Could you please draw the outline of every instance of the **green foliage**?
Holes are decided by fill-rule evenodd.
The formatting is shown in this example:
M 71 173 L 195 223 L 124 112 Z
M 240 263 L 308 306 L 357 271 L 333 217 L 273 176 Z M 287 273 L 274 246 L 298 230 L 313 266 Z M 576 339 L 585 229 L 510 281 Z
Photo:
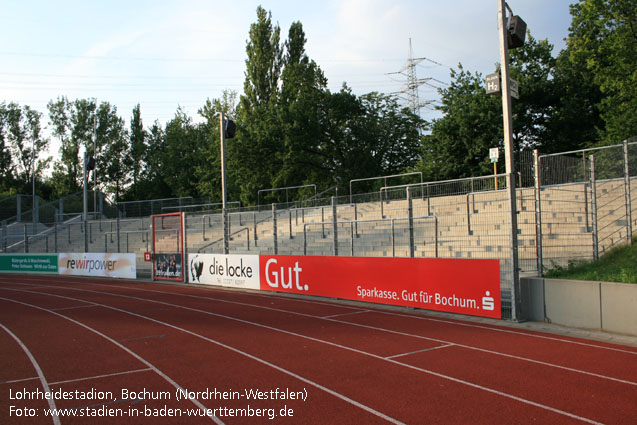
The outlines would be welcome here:
M 42 136 L 41 120 L 42 114 L 27 105 L 23 106 L 13 103 L 0 105 L 0 141 L 3 151 L 0 157 L 0 166 L 3 172 L 2 181 L 11 181 L 19 185 L 29 186 L 35 173 L 36 179 L 48 165 L 49 158 L 40 158 L 50 142 Z
M 220 115 L 221 111 L 228 117 L 234 118 L 236 114 L 237 95 L 236 91 L 225 90 L 220 99 L 207 100 L 203 107 L 198 112 L 206 121 L 201 126 L 202 135 L 206 140 L 201 152 L 204 161 L 196 167 L 197 189 L 200 197 L 205 197 L 216 203 L 221 203 L 221 167 L 220 144 Z M 239 200 L 239 191 L 236 185 L 240 176 L 235 175 L 234 170 L 240 160 L 233 153 L 234 139 L 226 141 L 226 158 L 230 164 L 227 168 L 227 173 L 232 177 L 227 180 L 228 201 Z
M 571 63 L 587 70 L 602 96 L 597 106 L 604 121 L 604 127 L 599 129 L 601 137 L 606 142 L 616 143 L 637 134 L 637 56 L 637 4 L 632 0 L 581 0 L 576 4 L 571 6 L 572 23 L 568 40 L 568 55 Z
M 493 168 L 488 157 L 489 148 L 503 147 L 502 134 L 501 102 L 498 96 L 487 95 L 483 86 L 481 73 L 469 73 L 460 64 L 457 70 L 451 70 L 451 82 L 449 87 L 441 90 L 442 106 L 438 108 L 445 114 L 442 118 L 434 121 L 431 128 L 431 134 L 423 137 L 422 160 L 418 168 L 425 175 L 427 180 L 441 180 L 490 174 Z
M 117 115 L 117 111 L 115 107 L 103 101 L 100 105 L 97 111 L 96 144 L 97 154 L 96 156 L 97 166 L 96 170 L 99 182 L 106 187 L 106 191 L 114 195 L 115 202 L 120 201 L 120 196 L 126 187 L 130 182 L 131 171 L 133 167 L 132 158 L 128 150 L 128 134 L 124 126 L 124 120 Z M 91 147 L 88 152 L 92 152 Z
M 632 245 L 627 245 L 615 247 L 605 254 L 597 262 L 580 262 L 578 263 L 570 262 L 566 268 L 557 266 L 545 273 L 545 277 L 556 278 L 562 278 L 578 280 L 583 280 L 628 283 L 637 283 L 637 238 L 635 238 Z
M 232 143 L 232 154 L 242 160 L 236 164 L 238 173 L 242 178 L 240 183 L 242 203 L 252 203 L 257 199 L 257 190 L 270 187 L 281 167 L 282 138 L 276 107 L 279 97 L 279 83 L 282 65 L 282 47 L 280 43 L 280 27 L 272 25 L 271 15 L 259 6 L 257 10 L 257 22 L 251 25 L 246 50 L 246 77 L 244 85 L 244 93 L 240 99 L 237 118 L 239 122 L 236 139 Z
M 52 125 L 52 133 L 61 143 L 61 154 L 53 173 L 53 179 L 56 184 L 56 192 L 60 197 L 80 190 L 82 186 L 82 165 L 79 157 L 80 147 L 83 143 L 87 147 L 92 138 L 93 118 L 96 108 L 96 100 L 81 99 L 71 102 L 65 97 L 60 97 L 56 102 L 51 101 L 48 105 L 50 121 Z
M 146 148 L 145 141 L 147 133 L 143 127 L 141 115 L 141 109 L 139 104 L 137 104 L 133 111 L 130 127 L 130 135 L 128 152 L 132 167 L 132 179 L 133 185 L 132 189 L 134 198 L 138 198 L 139 194 L 137 184 L 143 169 L 143 158 Z
M 82 178 L 81 147 L 96 151 L 98 187 L 123 200 L 190 196 L 220 201 L 219 111 L 231 116 L 237 124 L 237 137 L 227 142 L 226 153 L 229 200 L 241 200 L 245 206 L 256 202 L 258 189 L 315 184 L 320 191 L 336 185 L 346 194 L 351 179 L 402 173 L 420 169 L 428 181 L 490 174 L 494 170 L 488 158 L 489 147 L 503 148 L 501 98 L 485 94 L 481 73 L 459 67 L 451 71 L 451 85 L 441 90 L 443 117 L 428 124 L 399 105 L 393 96 L 373 92 L 358 97 L 344 84 L 341 90 L 330 93 L 322 69 L 305 52 L 306 38 L 301 22 L 293 22 L 283 43 L 278 25 L 273 24 L 271 13 L 258 6 L 246 45 L 246 68 L 243 95 L 226 90 L 221 99 L 207 100 L 199 112 L 205 122 L 196 124 L 181 108 L 164 127 L 157 122 L 145 130 L 139 104 L 133 109 L 129 130 L 112 105 L 92 99 L 69 100 L 63 96 L 48 104 L 50 131 L 61 147 L 51 178 L 39 179 L 48 159 L 37 156 L 49 142 L 41 136 L 41 115 L 26 106 L 0 103 L 0 190 L 4 193 L 29 193 L 26 185 L 31 178 L 32 146 L 36 145 L 37 189 L 56 198 L 81 190 Z M 511 76 L 519 82 L 520 99 L 513 102 L 514 150 L 538 149 L 544 154 L 588 147 L 597 143 L 614 144 L 637 133 L 637 72 L 636 3 L 630 0 L 579 0 L 571 9 L 573 19 L 566 48 L 554 58 L 549 40 L 537 40 L 529 33 L 524 47 L 510 51 Z M 283 193 L 271 193 L 262 202 L 282 201 Z M 373 183 L 362 183 L 356 190 L 374 190 Z M 300 190 L 296 199 L 308 198 L 311 193 Z M 598 159 L 603 176 L 605 158 Z M 497 169 L 504 172 L 503 154 Z

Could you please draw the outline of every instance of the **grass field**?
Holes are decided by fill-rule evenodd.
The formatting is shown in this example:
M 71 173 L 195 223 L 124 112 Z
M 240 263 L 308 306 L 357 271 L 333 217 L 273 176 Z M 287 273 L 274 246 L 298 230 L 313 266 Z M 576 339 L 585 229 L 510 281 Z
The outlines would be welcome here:
M 623 245 L 612 249 L 597 261 L 593 262 L 570 263 L 568 267 L 557 267 L 547 272 L 544 276 L 552 278 L 565 278 L 577 280 L 591 280 L 611 282 L 630 283 L 637 283 L 637 238 L 633 238 L 633 245 Z

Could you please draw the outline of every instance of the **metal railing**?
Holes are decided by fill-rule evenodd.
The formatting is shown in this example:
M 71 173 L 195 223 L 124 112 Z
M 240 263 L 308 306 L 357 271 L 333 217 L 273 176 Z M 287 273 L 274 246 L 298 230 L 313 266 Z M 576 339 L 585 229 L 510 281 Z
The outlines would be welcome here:
M 498 259 L 500 263 L 503 317 L 510 318 L 512 314 L 513 267 L 518 267 L 524 275 L 538 275 L 548 268 L 566 265 L 570 262 L 593 260 L 617 244 L 630 242 L 637 228 L 637 142 L 627 141 L 619 145 L 550 155 L 536 155 L 532 163 L 534 186 L 517 188 L 517 222 L 519 264 L 513 265 L 511 257 L 511 227 L 505 175 L 489 176 L 383 187 L 380 191 L 329 198 L 312 198 L 311 205 L 287 203 L 233 209 L 228 213 L 230 233 L 235 240 L 230 246 L 230 253 L 336 255 Z M 42 236 L 32 237 L 31 231 L 4 223 L 0 235 L 3 252 L 58 250 L 62 252 L 73 249 L 75 241 L 82 240 L 83 231 L 91 232 L 90 250 L 119 251 L 121 247 L 137 252 L 148 250 L 149 239 L 144 219 L 90 221 L 86 230 L 82 223 L 69 222 L 41 224 L 48 227 Z M 186 212 L 187 251 L 196 252 L 216 248 L 220 241 L 215 235 L 221 235 L 221 214 Z M 99 236 L 106 232 L 107 243 Z

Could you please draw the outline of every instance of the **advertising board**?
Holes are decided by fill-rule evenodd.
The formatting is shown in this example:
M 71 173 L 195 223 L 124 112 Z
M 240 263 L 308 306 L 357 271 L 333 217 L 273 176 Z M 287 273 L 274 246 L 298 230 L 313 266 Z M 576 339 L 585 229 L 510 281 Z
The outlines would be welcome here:
M 58 273 L 58 254 L 0 254 L 0 272 L 34 273 Z
M 100 277 L 123 278 L 136 279 L 136 258 L 135 254 L 118 253 L 60 253 L 58 256 L 58 267 L 60 275 L 74 275 Z
M 412 307 L 447 312 L 495 318 L 501 318 L 500 281 L 499 260 L 400 258 L 334 257 L 292 256 L 275 256 L 261 255 L 260 260 L 261 290 L 285 292 Z
M 212 254 L 189 254 L 188 259 L 189 268 L 188 271 L 188 281 L 192 283 L 197 283 L 247 289 L 260 289 L 259 255 L 234 255 Z

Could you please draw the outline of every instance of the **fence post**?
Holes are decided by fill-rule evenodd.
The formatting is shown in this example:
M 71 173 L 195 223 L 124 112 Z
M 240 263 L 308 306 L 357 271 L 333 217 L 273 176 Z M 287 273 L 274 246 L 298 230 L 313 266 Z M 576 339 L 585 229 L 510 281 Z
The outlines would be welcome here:
M 277 221 L 276 204 L 272 202 L 272 211 L 273 233 L 274 255 L 278 255 L 278 251 L 277 230 Z
M 222 216 L 223 246 L 224 254 L 229 254 L 229 241 L 231 232 L 230 228 L 231 224 L 231 220 L 226 207 L 224 206 L 222 209 Z
M 413 207 L 411 189 L 410 187 L 407 187 L 406 190 L 408 206 L 408 216 L 409 238 L 409 247 L 410 257 L 413 258 L 415 250 L 414 241 L 414 230 L 413 211 Z
M 336 197 L 333 196 L 331 199 L 332 205 L 332 211 L 333 233 L 333 252 L 334 256 L 338 256 L 338 245 L 337 222 L 337 210 Z
M 591 208 L 593 231 L 593 256 L 594 260 L 599 260 L 598 229 L 598 220 L 597 202 L 596 185 L 595 174 L 594 155 L 590 155 L 590 169 L 591 191 L 591 201 L 592 205 Z
M 34 226 L 35 228 L 35 224 L 39 222 L 39 196 L 38 198 L 37 194 L 33 200 L 33 215 L 32 219 L 33 219 Z
M 541 196 L 541 185 L 540 162 L 537 148 L 533 153 L 535 173 L 534 172 L 535 186 L 535 201 L 536 231 L 537 268 L 539 276 L 543 276 L 543 260 L 542 237 Z
M 5 252 L 6 252 L 7 248 L 7 225 L 6 220 L 3 220 L 2 223 L 2 251 Z
M 471 235 L 472 235 L 471 225 L 470 206 L 470 202 L 469 200 L 470 194 L 467 194 L 466 197 L 466 202 L 467 222 L 467 227 L 469 237 Z M 473 184 L 473 179 L 472 182 Z
M 438 258 L 438 217 L 436 216 L 434 216 L 434 220 L 435 228 L 434 226 L 435 236 L 434 240 L 435 242 L 435 258 Z
M 623 144 L 624 152 L 624 171 L 626 210 L 626 222 L 627 240 L 631 245 L 633 240 L 632 235 L 632 212 L 631 197 L 630 176 L 629 165 L 628 144 L 628 140 L 624 140 Z
M 351 250 L 351 255 L 353 258 L 354 254 L 354 222 L 351 222 L 350 220 L 350 232 Z
M 307 241 L 306 228 L 307 224 L 303 224 L 303 255 L 306 256 L 307 254 Z
M 359 237 L 358 230 L 358 217 L 357 208 L 357 204 L 354 204 L 354 219 L 355 233 L 355 237 L 357 238 Z
M 380 201 L 381 213 L 381 217 L 379 218 L 383 219 L 385 218 L 384 211 L 384 207 L 383 196 L 383 190 L 381 187 L 380 194 Z
M 256 220 L 257 213 L 253 211 L 253 234 L 254 246 L 257 247 L 258 236 L 257 231 L 257 218 Z
M 55 221 L 54 224 L 54 252 L 58 253 L 57 238 L 58 238 L 57 233 L 57 221 Z
M 116 233 L 117 249 L 116 253 L 120 253 L 120 221 L 119 216 L 116 220 Z
M 393 218 L 391 218 L 391 235 L 392 253 L 392 257 L 395 257 L 395 219 Z
M 292 230 L 292 224 L 291 209 L 288 208 L 289 228 L 289 239 L 293 239 Z
M 29 252 L 29 248 L 28 231 L 27 224 L 24 224 L 24 252 L 27 253 Z
M 322 205 L 321 210 L 321 222 L 322 232 L 322 236 L 323 240 L 326 236 L 325 235 L 325 221 L 324 212 L 324 208 Z
M 22 221 L 21 219 L 22 215 L 22 195 L 18 194 L 16 197 L 16 220 L 18 223 Z

